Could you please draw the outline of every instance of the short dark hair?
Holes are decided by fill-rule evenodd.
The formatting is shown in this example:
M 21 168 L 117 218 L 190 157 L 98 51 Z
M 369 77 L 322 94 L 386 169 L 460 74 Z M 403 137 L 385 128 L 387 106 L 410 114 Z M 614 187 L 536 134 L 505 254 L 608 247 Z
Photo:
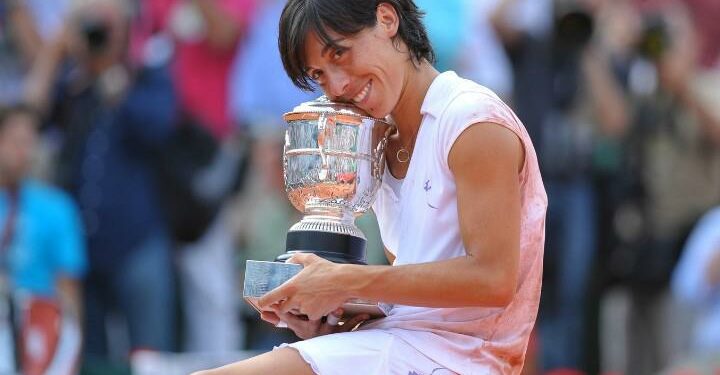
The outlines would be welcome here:
M 26 116 L 30 118 L 35 128 L 39 127 L 41 121 L 41 117 L 39 113 L 33 106 L 23 103 L 17 103 L 4 107 L 0 106 L 0 132 L 4 129 L 7 124 L 9 119 L 16 115 Z
M 307 75 L 304 52 L 306 38 L 309 31 L 315 32 L 323 43 L 332 47 L 338 47 L 336 41 L 328 35 L 328 29 L 348 37 L 365 29 L 377 25 L 376 10 L 381 3 L 387 3 L 395 9 L 399 18 L 399 28 L 395 41 L 399 38 L 407 45 L 412 62 L 419 65 L 424 59 L 432 63 L 436 60 L 425 27 L 422 22 L 423 12 L 414 4 L 413 0 L 289 0 L 284 8 L 280 19 L 278 44 L 285 71 L 296 86 L 307 91 L 314 91 L 313 80 Z

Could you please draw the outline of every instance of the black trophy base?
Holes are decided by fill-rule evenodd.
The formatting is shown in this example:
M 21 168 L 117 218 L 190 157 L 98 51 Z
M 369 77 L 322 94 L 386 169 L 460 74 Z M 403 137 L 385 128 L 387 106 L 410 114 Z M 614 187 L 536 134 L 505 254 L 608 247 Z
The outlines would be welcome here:
M 275 259 L 279 262 L 284 262 L 296 253 L 313 253 L 325 259 L 336 263 L 351 264 L 367 264 L 365 250 L 366 240 L 362 238 L 351 235 L 317 231 L 293 231 L 287 233 L 286 244 L 286 252 Z

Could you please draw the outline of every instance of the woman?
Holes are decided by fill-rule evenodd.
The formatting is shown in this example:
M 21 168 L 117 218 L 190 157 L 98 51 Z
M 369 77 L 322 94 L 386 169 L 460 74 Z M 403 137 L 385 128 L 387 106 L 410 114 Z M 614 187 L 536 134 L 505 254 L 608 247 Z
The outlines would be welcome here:
M 296 255 L 291 261 L 304 265 L 304 270 L 289 282 L 264 296 L 259 303 L 270 311 L 261 317 L 272 324 L 284 323 L 306 341 L 283 346 L 271 352 L 203 374 L 520 374 L 528 339 L 536 317 L 540 292 L 546 199 L 531 141 L 519 120 L 490 90 L 448 72 L 440 75 L 432 66 L 433 55 L 417 7 L 409 0 L 289 0 L 281 17 L 279 45 L 286 71 L 297 86 L 310 90 L 315 83 L 333 100 L 350 102 L 378 118 L 392 117 L 399 131 L 389 142 L 386 153 L 388 167 L 374 206 L 391 266 L 337 265 L 310 254 Z M 346 332 L 369 317 L 357 315 L 338 328 L 322 316 L 342 313 L 336 309 L 351 297 L 383 302 L 389 316 L 369 322 L 350 332 Z M 304 320 L 287 312 L 295 308 L 310 319 Z

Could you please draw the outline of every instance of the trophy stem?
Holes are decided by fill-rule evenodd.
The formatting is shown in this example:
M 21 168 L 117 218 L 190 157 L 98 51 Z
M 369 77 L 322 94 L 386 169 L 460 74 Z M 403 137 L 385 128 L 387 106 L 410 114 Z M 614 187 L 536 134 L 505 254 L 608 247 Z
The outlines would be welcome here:
M 287 234 L 286 241 L 286 253 L 278 257 L 276 261 L 284 261 L 291 257 L 294 253 L 303 252 L 313 253 L 328 260 L 338 263 L 367 264 L 365 252 L 366 239 L 362 233 L 354 224 L 354 217 L 351 211 L 333 207 L 325 207 L 322 213 L 316 210 L 310 210 L 313 214 L 305 216 L 300 222 L 293 225 Z

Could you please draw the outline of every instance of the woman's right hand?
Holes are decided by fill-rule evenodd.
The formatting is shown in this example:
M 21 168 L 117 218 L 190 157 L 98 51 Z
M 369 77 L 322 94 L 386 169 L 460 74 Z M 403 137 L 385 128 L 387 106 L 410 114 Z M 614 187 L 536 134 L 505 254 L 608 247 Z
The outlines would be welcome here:
M 309 320 L 306 318 L 289 313 L 265 311 L 261 313 L 261 318 L 272 325 L 281 327 L 285 325 L 295 333 L 300 339 L 308 339 L 329 334 L 347 332 L 351 331 L 359 324 L 371 318 L 366 314 L 357 315 L 347 319 L 342 318 L 343 312 L 341 308 L 327 316 L 327 319 L 313 320 Z M 334 325 L 330 324 L 334 318 L 339 323 Z

